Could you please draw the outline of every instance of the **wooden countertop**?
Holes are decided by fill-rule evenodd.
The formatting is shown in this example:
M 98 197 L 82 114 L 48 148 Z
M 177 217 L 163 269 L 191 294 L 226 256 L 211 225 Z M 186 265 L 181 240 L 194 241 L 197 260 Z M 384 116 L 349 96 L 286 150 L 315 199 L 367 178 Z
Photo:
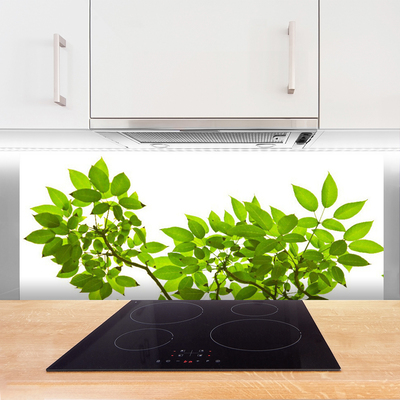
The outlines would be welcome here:
M 124 305 L 126 301 L 0 301 L 0 400 L 19 399 L 168 399 L 400 399 L 400 301 L 305 301 L 306 305 L 335 356 L 342 368 L 341 372 L 261 372 L 257 371 L 229 372 L 72 372 L 46 373 L 46 368 L 79 341 Z

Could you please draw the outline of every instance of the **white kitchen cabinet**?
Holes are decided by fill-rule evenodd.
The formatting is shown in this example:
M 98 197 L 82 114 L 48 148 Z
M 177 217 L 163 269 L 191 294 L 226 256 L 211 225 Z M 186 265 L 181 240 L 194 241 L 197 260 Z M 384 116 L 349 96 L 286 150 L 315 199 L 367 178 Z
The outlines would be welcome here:
M 400 128 L 400 0 L 320 0 L 320 125 L 321 129 L 364 128 L 377 129 Z
M 269 118 L 318 117 L 318 0 L 154 0 L 91 0 L 91 118 Z M 295 21 L 294 60 L 295 89 L 293 94 L 288 94 L 289 68 L 289 40 L 288 29 L 290 21 Z
M 89 8 L 88 0 L 0 0 L 0 129 L 39 129 L 60 128 L 65 129 L 88 128 L 89 124 Z M 66 47 L 59 47 L 60 77 L 60 94 L 66 98 L 66 106 L 61 106 L 54 102 L 54 53 L 53 34 L 59 34 L 66 42 Z

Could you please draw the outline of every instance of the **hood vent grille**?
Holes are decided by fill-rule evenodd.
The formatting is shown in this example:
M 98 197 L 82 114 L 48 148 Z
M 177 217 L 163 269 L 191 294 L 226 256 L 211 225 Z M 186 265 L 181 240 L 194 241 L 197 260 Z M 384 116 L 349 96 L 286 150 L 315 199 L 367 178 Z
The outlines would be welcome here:
M 194 130 L 177 132 L 175 131 L 129 131 L 121 132 L 127 137 L 139 143 L 214 143 L 237 143 L 272 144 L 285 143 L 290 132 L 277 132 L 254 130 L 255 131 L 245 130 L 242 131 Z

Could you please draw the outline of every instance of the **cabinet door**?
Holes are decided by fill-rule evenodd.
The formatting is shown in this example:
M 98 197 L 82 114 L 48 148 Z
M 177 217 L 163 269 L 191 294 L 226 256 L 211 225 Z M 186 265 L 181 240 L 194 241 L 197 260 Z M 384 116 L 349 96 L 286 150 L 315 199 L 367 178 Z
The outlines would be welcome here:
M 92 0 L 91 16 L 91 118 L 193 117 L 318 117 L 318 0 L 160 0 Z M 288 95 L 289 65 L 289 42 L 288 27 L 290 21 L 296 21 L 295 54 L 295 92 Z
M 0 129 L 19 128 L 88 128 L 89 113 L 88 66 L 88 41 L 89 8 L 88 0 L 0 0 L 0 125 Z M 60 94 L 66 98 L 66 106 L 60 106 L 54 102 L 54 55 L 53 36 L 56 33 L 66 40 L 66 47 L 60 47 Z
M 320 80 L 320 128 L 400 128 L 400 0 L 320 0 Z

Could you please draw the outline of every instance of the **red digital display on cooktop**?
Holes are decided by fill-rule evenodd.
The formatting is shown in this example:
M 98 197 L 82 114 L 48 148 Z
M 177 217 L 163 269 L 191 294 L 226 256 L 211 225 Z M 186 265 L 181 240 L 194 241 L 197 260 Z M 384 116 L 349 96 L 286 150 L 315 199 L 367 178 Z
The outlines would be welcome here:
M 131 301 L 49 367 L 46 371 L 113 371 L 186 370 L 319 370 L 339 371 L 340 367 L 302 301 L 298 300 L 288 301 L 236 301 L 232 300 L 214 301 Z

